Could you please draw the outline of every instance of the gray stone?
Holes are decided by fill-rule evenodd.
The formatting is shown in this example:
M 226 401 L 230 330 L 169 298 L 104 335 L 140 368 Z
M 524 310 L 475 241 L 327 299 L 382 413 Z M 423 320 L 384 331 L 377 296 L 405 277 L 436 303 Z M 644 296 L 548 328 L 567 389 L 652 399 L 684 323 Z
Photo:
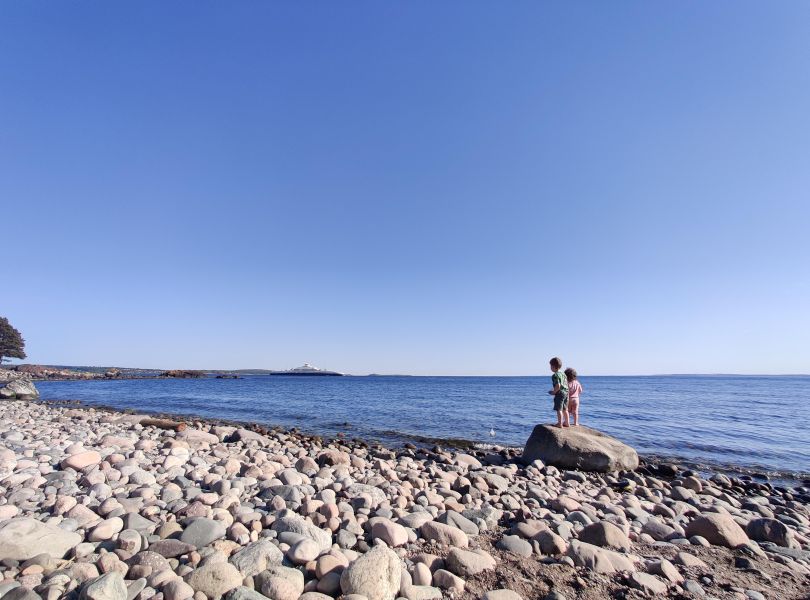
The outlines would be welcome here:
M 87 581 L 83 587 L 80 596 L 80 600 L 126 600 L 127 596 L 127 589 L 122 574 L 117 571 L 112 571 L 98 577 Z
M 340 581 L 341 588 L 344 594 L 360 594 L 371 600 L 394 600 L 400 590 L 402 562 L 392 550 L 382 545 L 378 545 L 352 563 L 343 571 Z
M 678 584 L 682 583 L 684 578 L 673 564 L 665 558 L 661 558 L 648 564 L 648 571 L 653 574 L 659 575 L 672 583 Z
M 558 555 L 564 553 L 566 550 L 566 544 L 564 538 L 549 530 L 541 530 L 535 537 L 535 538 L 539 545 L 542 553 L 546 555 Z
M 401 546 L 407 544 L 409 540 L 409 532 L 405 527 L 386 518 L 375 517 L 371 529 L 371 535 L 372 539 L 380 539 L 391 547 Z
M 667 525 L 657 518 L 649 518 L 642 527 L 642 533 L 645 533 L 651 536 L 655 541 L 663 541 L 667 540 L 677 533 L 675 529 Z
M 230 562 L 241 572 L 244 577 L 252 577 L 267 569 L 268 565 L 277 565 L 282 563 L 283 559 L 283 555 L 281 551 L 274 543 L 269 540 L 260 540 L 250 544 L 241 550 L 237 552 L 230 558 Z
M 523 600 L 522 596 L 511 590 L 507 589 L 498 589 L 496 590 L 492 590 L 487 592 L 482 596 L 482 600 Z
M 702 587 L 697 581 L 689 579 L 684 582 L 683 586 L 686 591 L 693 595 L 701 597 L 701 596 L 705 596 L 705 591 Z
M 149 535 L 156 529 L 157 525 L 155 522 L 145 518 L 137 513 L 131 512 L 123 515 L 124 528 L 134 530 L 143 535 Z
M 261 592 L 265 596 L 274 600 L 297 600 L 304 590 L 304 577 L 301 571 L 280 565 L 272 565 L 267 569 L 258 575 L 255 581 L 256 586 Z
M 783 547 L 790 547 L 794 539 L 794 534 L 785 524 L 778 520 L 770 518 L 758 518 L 749 521 L 746 527 L 746 533 L 752 539 L 761 542 L 770 542 Z
M 201 517 L 193 519 L 186 527 L 180 536 L 180 541 L 195 547 L 201 549 L 218 539 L 224 538 L 226 534 L 226 528 L 223 522 Z
M 516 535 L 506 535 L 499 540 L 496 546 L 500 549 L 524 557 L 529 557 L 532 555 L 533 551 L 531 544 L 527 541 Z
M 169 538 L 156 541 L 149 545 L 149 550 L 167 558 L 173 558 L 187 554 L 195 550 L 198 546 L 181 541 L 181 540 Z
M 422 537 L 427 540 L 431 540 L 457 548 L 466 548 L 469 544 L 467 536 L 463 531 L 452 526 L 434 521 L 430 521 L 419 527 L 419 532 Z
M 321 552 L 326 552 L 331 548 L 332 542 L 332 537 L 331 532 L 321 529 L 309 520 L 295 514 L 291 514 L 282 517 L 273 522 L 271 529 L 279 533 L 290 532 L 298 534 L 308 538 L 316 542 Z
M 267 437 L 263 435 L 243 428 L 239 428 L 234 431 L 227 439 L 228 442 L 248 442 L 255 441 L 260 442 L 261 445 L 265 445 L 268 441 Z
M 479 534 L 479 527 L 469 519 L 458 513 L 452 510 L 449 510 L 439 516 L 436 520 L 442 523 L 453 526 L 461 530 L 466 534 L 470 536 L 475 536 Z
M 0 598 L 2 598 L 5 594 L 14 589 L 20 587 L 20 585 L 18 582 L 11 580 L 0 580 Z M 70 578 L 68 575 L 67 582 L 69 582 Z
M 228 592 L 226 596 L 227 600 L 267 600 L 267 597 L 254 590 L 244 586 L 240 586 Z
M 24 561 L 46 552 L 53 558 L 61 559 L 73 548 L 83 541 L 80 535 L 30 518 L 13 518 L 0 524 L 0 560 L 10 559 Z
M 408 600 L 441 600 L 443 596 L 441 591 L 439 588 L 426 585 L 409 585 L 401 587 L 400 596 Z
M 497 564 L 494 558 L 483 550 L 475 550 L 471 551 L 452 547 L 445 560 L 448 570 L 454 574 L 459 576 L 465 579 L 487 570 L 494 570 Z
M 135 600 L 147 585 L 147 580 L 143 577 L 136 580 L 127 583 L 127 600 Z
M 190 600 L 194 595 L 194 589 L 182 579 L 172 579 L 164 584 L 162 590 L 165 600 Z
M 352 499 L 364 494 L 368 495 L 371 497 L 373 505 L 378 505 L 385 501 L 385 493 L 380 488 L 370 485 L 354 483 L 348 486 L 343 492 L 346 498 Z
M 303 565 L 316 559 L 320 553 L 320 549 L 317 543 L 313 540 L 309 538 L 303 538 L 292 545 L 288 551 L 287 554 L 288 559 L 293 563 L 299 565 Z
M 646 594 L 658 596 L 667 594 L 668 585 L 660 579 L 650 574 L 638 572 L 635 572 L 630 574 L 629 580 L 631 585 L 645 592 Z
M 702 536 L 713 545 L 735 548 L 746 545 L 750 541 L 745 532 L 730 515 L 718 513 L 705 513 L 689 523 L 686 529 L 686 536 Z
M 606 549 L 576 540 L 571 540 L 568 550 L 568 556 L 573 559 L 574 563 L 578 566 L 585 567 L 597 573 L 611 574 L 615 572 L 626 571 L 635 571 L 635 566 L 631 560 L 625 555 Z
M 209 600 L 215 600 L 231 590 L 241 585 L 243 579 L 237 568 L 230 563 L 221 562 L 206 564 L 186 575 L 185 580 L 194 590 L 204 593 Z
M 629 550 L 631 546 L 630 540 L 618 526 L 608 521 L 600 521 L 586 526 L 582 530 L 579 534 L 579 539 L 584 542 L 602 547 L 606 547 L 618 550 Z
M 3 600 L 42 600 L 40 596 L 33 591 L 25 587 L 19 586 L 12 589 L 2 596 Z
M 139 552 L 127 561 L 130 566 L 137 566 L 137 565 L 149 567 L 155 572 L 170 569 L 170 565 L 167 559 L 161 555 L 147 550 Z
M 417 529 L 427 522 L 432 521 L 433 519 L 433 515 L 426 511 L 411 512 L 399 518 L 399 522 L 403 525 L 410 528 Z
M 495 528 L 503 515 L 503 511 L 490 505 L 486 505 L 478 509 L 465 509 L 462 513 L 463 516 L 472 521 L 478 523 L 477 518 L 484 522 L 489 529 Z

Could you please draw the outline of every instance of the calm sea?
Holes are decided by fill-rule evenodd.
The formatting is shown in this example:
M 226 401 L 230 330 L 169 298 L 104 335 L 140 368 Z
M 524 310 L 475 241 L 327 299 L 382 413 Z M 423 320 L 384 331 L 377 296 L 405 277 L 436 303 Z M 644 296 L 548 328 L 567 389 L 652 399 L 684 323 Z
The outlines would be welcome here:
M 534 424 L 554 420 L 547 377 L 304 377 L 248 376 L 240 379 L 80 381 L 37 382 L 44 400 L 74 400 L 142 411 L 184 414 L 301 428 L 305 432 L 330 435 L 339 433 L 392 444 L 420 438 L 461 438 L 478 442 L 515 446 L 523 445 Z M 780 477 L 810 472 L 810 377 L 700 376 L 651 376 L 643 377 L 582 377 L 581 422 L 609 433 L 634 446 L 642 454 L 670 457 L 714 467 L 725 466 L 758 469 Z

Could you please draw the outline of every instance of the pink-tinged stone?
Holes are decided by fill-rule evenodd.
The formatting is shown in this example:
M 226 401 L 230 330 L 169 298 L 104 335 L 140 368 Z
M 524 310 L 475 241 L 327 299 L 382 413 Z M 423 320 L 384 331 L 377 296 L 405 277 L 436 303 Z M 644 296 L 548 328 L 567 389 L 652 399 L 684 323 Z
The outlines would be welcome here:
M 71 455 L 62 460 L 61 465 L 62 469 L 70 468 L 81 471 L 89 467 L 94 466 L 100 463 L 102 459 L 100 454 L 96 451 L 90 450 L 88 451 L 80 452 Z

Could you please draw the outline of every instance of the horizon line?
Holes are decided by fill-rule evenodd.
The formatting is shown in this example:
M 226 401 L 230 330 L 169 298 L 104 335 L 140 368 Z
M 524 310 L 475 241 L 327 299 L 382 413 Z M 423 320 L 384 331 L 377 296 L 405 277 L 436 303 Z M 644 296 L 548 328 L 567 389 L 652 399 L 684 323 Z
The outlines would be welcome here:
M 579 374 L 578 377 L 670 377 L 701 376 L 705 377 L 720 376 L 751 377 L 809 377 L 810 373 L 744 373 L 722 372 L 697 372 L 693 373 L 644 373 L 610 374 L 601 373 L 587 374 Z M 66 365 L 39 363 L 26 363 L 22 362 L 17 364 L 8 364 L 0 365 L 3 368 L 25 365 L 81 369 L 89 368 L 96 369 L 119 369 L 148 371 L 191 370 L 209 372 L 264 371 L 282 371 L 277 369 L 261 368 L 239 368 L 225 369 L 221 368 L 205 369 L 171 368 L 126 367 L 93 365 Z M 440 377 L 545 377 L 545 374 L 423 374 L 401 373 L 379 373 L 375 372 L 361 373 L 340 373 L 344 376 L 356 376 L 360 377 L 373 376 Z

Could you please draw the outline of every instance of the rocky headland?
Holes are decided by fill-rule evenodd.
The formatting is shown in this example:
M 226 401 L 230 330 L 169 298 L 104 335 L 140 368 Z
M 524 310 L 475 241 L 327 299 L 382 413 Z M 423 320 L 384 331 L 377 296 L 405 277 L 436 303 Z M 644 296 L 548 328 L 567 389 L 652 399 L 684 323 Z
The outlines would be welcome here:
M 206 372 L 198 370 L 189 370 L 175 369 L 162 372 L 157 376 L 161 378 L 172 378 L 191 379 L 206 378 Z
M 164 378 L 180 379 L 199 378 L 206 378 L 207 372 L 200 370 L 174 369 L 168 370 L 130 369 L 117 368 L 83 367 L 70 368 L 28 364 L 22 364 L 9 367 L 0 368 L 0 381 L 5 377 L 11 377 L 13 373 L 26 376 L 33 381 L 62 380 L 79 380 L 83 381 L 94 380 Z
M 2 376 L 2 372 L 14 372 L 26 375 L 33 380 L 81 380 L 114 379 L 132 378 L 132 376 L 117 368 L 112 368 L 101 370 L 83 370 L 70 368 L 28 364 L 22 364 L 11 367 L 5 367 L 0 370 L 0 376 Z
M 467 452 L 409 447 L 394 450 L 356 440 L 327 440 L 298 433 L 193 421 L 181 427 L 148 416 L 33 402 L 0 402 L 0 599 L 5 600 L 218 600 L 315 600 L 474 599 L 731 598 L 742 600 L 807 598 L 810 584 L 810 497 L 806 488 L 786 488 L 718 475 L 706 479 L 673 466 L 642 465 L 637 471 L 562 470 L 537 458 L 505 449 Z

